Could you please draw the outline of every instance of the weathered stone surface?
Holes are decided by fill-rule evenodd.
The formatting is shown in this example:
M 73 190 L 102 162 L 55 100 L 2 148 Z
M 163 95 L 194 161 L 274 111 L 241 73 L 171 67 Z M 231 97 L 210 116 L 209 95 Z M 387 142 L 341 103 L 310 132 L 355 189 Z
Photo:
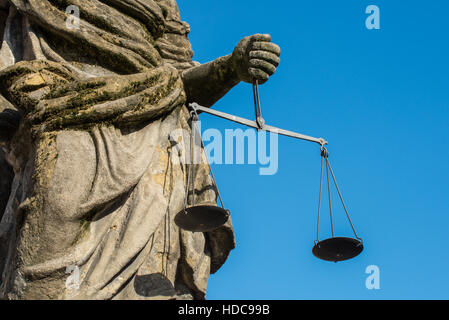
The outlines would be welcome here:
M 6 161 L 4 152 L 0 149 L 0 178 L 1 176 L 0 185 L 0 221 L 5 210 L 9 197 L 10 189 L 14 175 L 13 171 L 10 165 Z
M 0 299 L 204 299 L 209 275 L 217 271 L 226 260 L 235 243 L 231 221 L 220 229 L 206 234 L 181 231 L 174 222 L 174 215 L 182 209 L 187 195 L 190 204 L 192 193 L 185 195 L 187 167 L 184 162 L 187 139 L 175 142 L 171 138 L 174 131 L 190 132 L 189 113 L 185 104 L 194 101 L 210 107 L 240 81 L 266 81 L 279 63 L 279 49 L 266 34 L 243 38 L 232 54 L 204 65 L 192 61 L 193 53 L 188 39 L 189 25 L 181 21 L 175 0 L 74 0 L 69 2 L 81 8 L 80 28 L 66 28 L 68 2 L 63 0 L 0 0 L 0 29 L 3 35 L 0 58 L 0 145 L 4 151 L 0 155 L 0 218 Z M 196 203 L 215 204 L 217 195 L 204 160 L 194 175 Z M 79 279 L 72 278 L 79 270 Z

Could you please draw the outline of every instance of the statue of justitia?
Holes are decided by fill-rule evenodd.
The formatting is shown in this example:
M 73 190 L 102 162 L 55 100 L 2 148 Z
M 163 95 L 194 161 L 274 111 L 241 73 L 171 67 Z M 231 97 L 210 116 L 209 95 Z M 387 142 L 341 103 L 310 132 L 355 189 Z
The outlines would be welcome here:
M 181 230 L 174 222 L 174 217 L 184 206 L 187 165 L 172 159 L 185 157 L 179 144 L 185 143 L 170 138 L 173 131 L 179 129 L 190 131 L 188 104 L 193 101 L 209 108 L 241 81 L 264 83 L 274 73 L 279 62 L 280 48 L 272 43 L 269 35 L 254 35 L 241 40 L 232 54 L 203 65 L 192 61 L 193 53 L 188 39 L 189 25 L 181 20 L 176 0 L 0 0 L 0 34 L 2 38 L 0 53 L 0 219 L 0 299 L 204 299 L 209 276 L 220 268 L 235 245 L 232 222 L 210 233 L 194 233 Z M 216 204 L 217 194 L 206 165 L 195 171 L 195 200 L 204 204 Z M 65 10 L 71 5 L 79 7 L 80 23 L 70 25 L 71 13 Z

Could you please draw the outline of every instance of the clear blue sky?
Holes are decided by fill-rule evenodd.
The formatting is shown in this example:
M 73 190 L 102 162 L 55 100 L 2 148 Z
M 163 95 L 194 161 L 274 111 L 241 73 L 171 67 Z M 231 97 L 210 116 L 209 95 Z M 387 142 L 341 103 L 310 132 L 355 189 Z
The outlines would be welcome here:
M 449 299 L 449 170 L 448 166 L 449 116 L 449 2 L 444 0 L 424 1 L 377 0 L 371 1 L 280 1 L 258 0 L 223 1 L 198 0 L 194 1 L 178 1 L 183 19 L 191 25 L 192 31 L 190 37 L 195 53 L 194 59 L 203 63 L 230 53 L 241 38 L 254 33 L 271 33 L 273 40 L 283 49 L 281 66 L 268 83 L 260 88 L 264 116 L 270 124 L 329 139 L 332 163 L 354 222 L 366 246 L 364 253 L 353 261 L 336 264 L 323 262 L 313 257 L 311 251 L 315 237 L 320 163 L 319 148 L 313 144 L 280 137 L 279 172 L 274 176 L 260 176 L 258 165 L 214 165 L 214 169 L 226 206 L 231 210 L 237 239 L 237 247 L 226 264 L 210 281 L 208 299 Z M 251 85 L 241 84 L 215 105 L 216 109 L 253 118 Z M 381 30 L 367 30 L 365 26 L 365 8 L 372 3 L 380 7 L 381 13 Z M 381 290 L 371 291 L 365 288 L 365 268 L 370 265 L 378 265 L 381 271 Z M 222 130 L 240 126 L 206 115 L 202 115 L 203 129 L 216 128 Z M 339 234 L 352 235 L 343 220 L 339 219 L 337 229 Z M 336 209 L 336 216 L 343 216 L 343 211 Z

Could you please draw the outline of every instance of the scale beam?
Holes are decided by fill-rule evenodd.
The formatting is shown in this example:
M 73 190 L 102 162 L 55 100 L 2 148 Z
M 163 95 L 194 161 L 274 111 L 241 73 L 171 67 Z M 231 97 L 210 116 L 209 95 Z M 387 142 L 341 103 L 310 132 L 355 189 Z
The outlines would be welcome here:
M 257 121 L 254 121 L 222 112 L 212 109 L 201 106 L 196 103 L 192 103 L 188 106 L 197 112 L 202 112 L 210 114 L 221 118 L 227 120 L 260 130 L 269 132 L 298 139 L 316 143 L 323 147 L 329 143 L 323 138 L 317 138 L 305 135 L 264 124 L 260 125 Z

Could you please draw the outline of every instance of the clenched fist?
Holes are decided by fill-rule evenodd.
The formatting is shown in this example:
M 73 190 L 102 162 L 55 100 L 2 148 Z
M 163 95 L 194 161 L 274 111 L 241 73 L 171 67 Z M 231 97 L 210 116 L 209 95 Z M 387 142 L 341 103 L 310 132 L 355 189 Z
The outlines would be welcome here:
M 257 81 L 261 84 L 265 83 L 275 72 L 280 62 L 281 49 L 275 44 L 271 42 L 271 36 L 267 34 L 256 34 L 242 39 L 236 47 L 232 55 L 232 62 L 237 72 L 239 79 L 248 83 L 253 83 Z

